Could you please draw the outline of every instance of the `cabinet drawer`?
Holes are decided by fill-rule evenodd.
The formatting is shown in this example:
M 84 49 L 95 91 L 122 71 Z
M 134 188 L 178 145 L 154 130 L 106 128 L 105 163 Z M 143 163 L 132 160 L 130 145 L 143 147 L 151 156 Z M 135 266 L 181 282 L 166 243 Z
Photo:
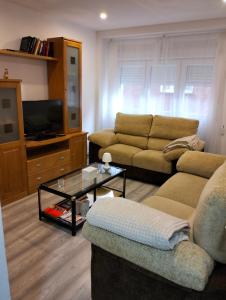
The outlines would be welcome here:
M 33 174 L 40 174 L 40 172 L 47 171 L 47 170 L 51 172 L 54 171 L 51 169 L 56 168 L 57 168 L 70 163 L 70 150 L 67 150 L 56 153 L 47 155 L 46 155 L 40 158 L 38 158 L 27 161 L 27 165 L 28 173 L 29 176 Z
M 43 171 L 38 174 L 34 174 L 30 176 L 29 176 L 28 180 L 29 190 L 30 193 L 36 191 L 39 185 L 50 180 L 70 172 L 70 164 L 66 164 L 52 169 L 50 170 Z

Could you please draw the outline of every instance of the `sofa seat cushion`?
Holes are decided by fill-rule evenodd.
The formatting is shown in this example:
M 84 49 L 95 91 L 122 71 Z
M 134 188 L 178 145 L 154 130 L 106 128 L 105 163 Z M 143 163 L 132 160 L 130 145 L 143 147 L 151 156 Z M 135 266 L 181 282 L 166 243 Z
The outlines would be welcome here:
M 187 151 L 189 151 L 188 149 L 184 148 L 178 148 L 174 149 L 166 153 L 163 153 L 165 159 L 169 161 L 176 160 L 178 160 L 182 154 L 183 154 Z
M 154 195 L 143 200 L 142 203 L 148 206 L 156 209 L 171 215 L 181 219 L 185 219 L 189 221 L 192 219 L 192 216 L 195 209 L 185 204 L 172 200 L 168 198 L 157 196 Z
M 134 155 L 142 151 L 140 148 L 122 144 L 117 144 L 104 148 L 103 148 L 99 150 L 99 158 L 102 159 L 103 153 L 107 152 L 111 153 L 112 157 L 112 161 L 116 163 L 128 165 L 132 165 L 132 160 Z
M 159 189 L 155 195 L 171 199 L 195 208 L 196 207 L 199 200 L 199 198 L 204 187 L 207 182 L 207 179 L 197 176 L 189 174 L 183 173 L 177 173 L 166 181 Z
M 226 162 L 217 169 L 213 175 L 209 180 L 205 186 L 200 197 L 199 203 L 197 207 L 194 222 L 194 238 L 195 242 L 207 251 L 215 260 L 220 262 L 226 264 Z
M 143 149 L 147 149 L 148 138 L 146 137 L 141 136 L 137 136 L 125 134 L 117 133 L 116 135 L 118 142 L 119 143 L 128 145 L 136 147 Z
M 150 246 L 139 243 L 100 228 L 90 225 L 86 222 L 83 227 L 82 232 L 85 238 L 87 238 L 90 242 L 115 255 L 133 263 L 167 279 L 182 286 L 196 290 L 201 291 L 203 290 L 214 267 L 214 263 L 211 257 L 200 247 L 190 241 L 183 241 L 172 250 L 165 251 L 154 248 Z
M 158 172 L 169 174 L 172 172 L 172 163 L 164 159 L 162 151 L 150 150 L 143 150 L 143 151 L 136 153 L 133 158 L 133 166 Z
M 149 134 L 152 122 L 153 116 L 148 114 L 144 115 L 132 114 L 117 113 L 115 123 L 115 127 L 114 129 L 115 133 L 119 133 L 132 135 L 139 136 L 147 137 Z
M 154 116 L 150 133 L 150 137 L 169 139 L 173 140 L 179 138 L 191 135 L 196 134 L 198 128 L 199 122 L 198 120 L 188 119 L 184 118 L 168 117 L 157 115 L 155 116 Z
M 172 142 L 172 140 L 159 138 L 149 138 L 148 141 L 148 146 L 147 144 L 148 149 L 152 150 L 156 150 L 161 151 L 163 150 L 165 146 L 171 142 Z

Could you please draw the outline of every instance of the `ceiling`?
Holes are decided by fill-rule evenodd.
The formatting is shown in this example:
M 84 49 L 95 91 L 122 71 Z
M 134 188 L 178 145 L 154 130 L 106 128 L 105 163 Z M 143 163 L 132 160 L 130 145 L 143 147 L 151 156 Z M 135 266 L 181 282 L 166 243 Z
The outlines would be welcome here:
M 170 23 L 176 22 L 208 19 L 226 17 L 226 2 L 225 4 L 220 0 L 63 0 L 8 0 L 8 2 L 15 3 L 52 16 L 59 17 L 65 20 L 96 30 L 103 30 L 148 25 Z M 101 20 L 98 14 L 102 11 L 106 11 L 108 15 L 108 20 Z

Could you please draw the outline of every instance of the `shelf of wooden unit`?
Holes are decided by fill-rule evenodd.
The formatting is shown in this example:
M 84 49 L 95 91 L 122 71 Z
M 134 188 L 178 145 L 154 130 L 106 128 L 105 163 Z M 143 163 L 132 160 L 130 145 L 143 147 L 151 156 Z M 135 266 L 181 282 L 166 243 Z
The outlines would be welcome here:
M 74 137 L 84 136 L 84 135 L 88 133 L 84 132 L 79 132 L 77 133 L 67 134 L 63 136 L 59 136 L 55 138 L 48 139 L 39 141 L 35 141 L 29 140 L 31 141 L 25 141 L 25 145 L 27 149 L 36 148 L 46 146 L 51 144 L 55 144 L 61 142 L 63 142 L 70 139 Z
M 37 55 L 27 53 L 19 51 L 10 50 L 6 50 L 2 49 L 1 51 L 0 49 L 0 55 L 12 56 L 17 57 L 33 59 L 48 61 L 58 61 L 58 59 L 53 57 Z

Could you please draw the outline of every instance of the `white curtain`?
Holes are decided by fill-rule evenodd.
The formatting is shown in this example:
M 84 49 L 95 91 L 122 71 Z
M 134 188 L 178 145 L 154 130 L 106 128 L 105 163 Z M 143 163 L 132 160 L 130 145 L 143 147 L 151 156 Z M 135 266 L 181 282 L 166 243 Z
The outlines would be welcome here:
M 223 116 L 219 116 L 219 110 L 223 103 L 222 92 L 219 96 L 219 89 L 223 89 L 225 85 L 225 78 L 226 74 L 225 70 L 226 58 L 222 62 L 222 56 L 226 56 L 226 52 L 225 34 L 212 33 L 210 34 L 203 34 L 133 39 L 118 39 L 110 40 L 105 48 L 104 80 L 101 88 L 103 92 L 99 103 L 100 107 L 99 124 L 99 128 L 112 128 L 114 125 L 115 116 L 117 112 L 146 114 L 147 113 L 191 118 L 200 120 L 199 130 L 199 134 L 207 143 L 206 149 L 209 149 L 220 152 L 219 147 L 219 141 L 220 137 L 219 130 Z M 216 116 L 218 116 L 218 123 L 216 127 Z M 215 131 L 213 139 L 213 127 Z

